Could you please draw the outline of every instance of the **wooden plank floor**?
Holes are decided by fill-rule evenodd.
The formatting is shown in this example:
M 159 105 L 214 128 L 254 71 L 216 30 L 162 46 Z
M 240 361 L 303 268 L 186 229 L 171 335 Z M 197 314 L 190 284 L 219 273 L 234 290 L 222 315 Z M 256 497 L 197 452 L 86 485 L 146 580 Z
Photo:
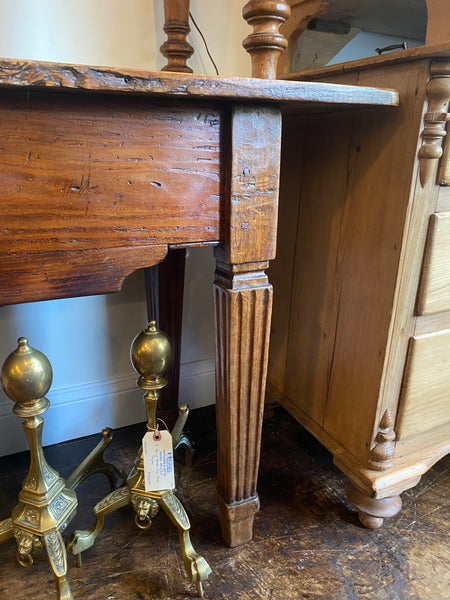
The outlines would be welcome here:
M 262 508 L 255 521 L 255 540 L 241 548 L 225 548 L 220 538 L 214 503 L 215 449 L 213 414 L 210 409 L 201 409 L 191 416 L 192 437 L 197 440 L 194 467 L 181 470 L 178 494 L 191 516 L 193 545 L 210 563 L 213 573 L 205 584 L 205 596 L 210 600 L 287 600 L 295 599 L 363 600 L 446 600 L 450 598 L 448 493 L 450 488 L 448 456 L 428 472 L 416 488 L 403 494 L 404 508 L 398 516 L 389 520 L 381 530 L 371 531 L 362 528 L 344 498 L 346 479 L 333 465 L 329 454 L 281 409 L 273 419 L 265 423 L 259 488 Z M 142 532 L 135 527 L 132 513 L 126 508 L 106 517 L 105 527 L 95 546 L 84 554 L 83 569 L 76 569 L 74 557 L 69 557 L 69 576 L 75 600 L 187 600 L 195 596 L 195 589 L 184 573 L 176 531 L 162 512 L 157 516 L 150 531 Z M 24 569 L 15 562 L 15 543 L 11 540 L 0 545 L 0 599 L 55 599 L 56 595 L 51 574 L 43 553 L 32 568 Z M 6 518 L 15 502 L 15 496 L 27 469 L 27 453 L 0 459 L 0 518 Z M 48 461 L 66 477 L 95 443 L 91 437 L 45 449 Z M 127 470 L 131 467 L 143 428 L 142 424 L 118 431 L 106 457 Z M 67 530 L 85 526 L 92 520 L 90 512 L 96 501 L 109 490 L 107 483 L 99 474 L 79 487 L 80 512 Z

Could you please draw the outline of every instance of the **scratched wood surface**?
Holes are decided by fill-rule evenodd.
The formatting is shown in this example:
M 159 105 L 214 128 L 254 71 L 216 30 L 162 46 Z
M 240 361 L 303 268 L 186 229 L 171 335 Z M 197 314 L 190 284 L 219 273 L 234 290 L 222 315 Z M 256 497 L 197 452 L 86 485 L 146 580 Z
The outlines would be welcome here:
M 144 94 L 152 96 L 178 96 L 194 98 L 257 100 L 265 100 L 282 104 L 307 105 L 321 104 L 394 105 L 398 105 L 398 95 L 395 90 L 353 86 L 344 86 L 314 82 L 306 82 L 279 81 L 259 79 L 222 77 L 182 73 L 156 72 L 131 69 L 115 69 L 108 67 L 102 67 L 7 59 L 0 59 L 0 86 L 5 88 L 14 87 L 34 88 L 38 87 L 107 92 L 111 93 Z
M 221 111 L 210 105 L 198 105 L 194 108 L 176 105 L 166 106 L 153 101 L 151 105 L 142 98 L 66 95 L 38 92 L 31 95 L 19 90 L 2 96 L 0 100 L 0 172 L 2 195 L 0 206 L 0 304 L 65 296 L 74 293 L 107 292 L 120 288 L 122 278 L 134 269 L 156 263 L 163 258 L 168 244 L 217 243 L 219 236 Z M 62 276 L 53 282 L 57 268 L 61 268 Z M 16 290 L 10 290 L 13 279 Z
M 267 82 L 256 80 L 197 76 L 180 73 L 162 73 L 0 59 L 0 184 L 2 188 L 0 242 L 0 304 L 117 291 L 128 274 L 135 269 L 158 263 L 165 255 L 169 246 L 226 242 L 219 231 L 219 223 L 224 207 L 220 199 L 226 174 L 223 156 L 229 156 L 227 128 L 224 115 L 232 107 L 216 101 L 257 101 L 272 104 L 285 103 L 314 110 L 329 105 L 397 105 L 398 97 L 395 91 L 299 82 Z
M 259 505 L 256 489 L 263 407 L 264 402 L 272 302 L 272 289 L 264 272 L 269 260 L 275 256 L 278 203 L 278 169 L 273 167 L 280 164 L 281 130 L 281 116 L 277 108 L 238 106 L 232 110 L 228 197 L 224 205 L 222 246 L 215 249 L 216 265 L 214 292 L 216 319 L 216 403 L 218 434 L 218 492 L 217 497 L 224 538 L 231 547 L 251 540 L 253 519 Z
M 197 453 L 192 470 L 182 469 L 178 491 L 189 513 L 194 545 L 209 561 L 214 571 L 204 586 L 207 600 L 423 600 L 447 600 L 450 581 L 448 554 L 450 550 L 448 498 L 450 490 L 449 457 L 433 466 L 414 490 L 403 494 L 404 507 L 401 513 L 380 530 L 374 531 L 362 528 L 344 500 L 345 477 L 334 467 L 329 453 L 283 411 L 264 426 L 259 490 L 262 508 L 255 519 L 255 540 L 241 547 L 227 549 L 221 541 L 214 503 L 215 448 L 213 416 L 207 408 L 191 413 L 191 430 L 197 443 Z M 182 566 L 176 531 L 163 514 L 158 514 L 149 532 L 139 532 L 134 525 L 132 513 L 126 508 L 106 517 L 105 527 L 93 548 L 86 552 L 82 571 L 77 569 L 72 556 L 69 560 L 69 575 L 75 600 L 186 600 L 196 597 Z M 25 570 L 16 563 L 14 541 L 0 544 L 0 598 L 7 600 L 11 598 L 50 600 L 55 598 L 53 580 L 43 554 L 32 568 Z M 6 516 L 15 502 L 15 495 L 27 468 L 27 453 L 0 459 L 0 519 Z M 46 449 L 48 461 L 67 475 L 96 442 L 91 438 Z M 130 467 L 143 429 L 142 425 L 118 431 L 106 456 L 126 469 Z M 108 490 L 106 482 L 97 476 L 79 488 L 80 506 L 74 527 L 90 523 L 92 506 Z

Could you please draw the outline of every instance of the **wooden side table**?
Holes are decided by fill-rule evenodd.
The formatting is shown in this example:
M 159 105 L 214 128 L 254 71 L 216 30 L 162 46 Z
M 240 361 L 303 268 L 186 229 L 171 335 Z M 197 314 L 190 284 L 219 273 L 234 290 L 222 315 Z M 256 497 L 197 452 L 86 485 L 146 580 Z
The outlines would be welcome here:
M 281 122 L 282 111 L 335 111 L 342 106 L 397 105 L 396 91 L 312 83 L 222 78 L 176 73 L 150 72 L 9 60 L 0 60 L 0 188 L 0 304 L 7 304 L 119 291 L 124 278 L 135 269 L 159 263 L 170 249 L 214 244 L 217 266 L 215 283 L 217 359 L 218 503 L 223 534 L 228 544 L 235 545 L 251 540 L 253 517 L 259 506 L 256 489 L 272 298 L 272 290 L 264 270 L 275 255 Z

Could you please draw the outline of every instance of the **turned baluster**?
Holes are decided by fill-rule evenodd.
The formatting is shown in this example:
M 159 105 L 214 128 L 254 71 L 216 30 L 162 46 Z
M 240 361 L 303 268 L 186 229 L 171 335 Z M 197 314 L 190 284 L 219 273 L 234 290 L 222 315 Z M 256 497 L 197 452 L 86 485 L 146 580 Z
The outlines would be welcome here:
M 290 6 L 283 0 L 278 1 L 270 0 L 249 0 L 243 8 L 243 18 L 253 27 L 253 31 L 243 42 L 243 46 L 251 56 L 252 62 L 252 77 L 271 79 L 276 79 L 277 62 L 281 52 L 287 48 L 287 40 L 279 31 L 280 26 L 287 20 L 290 14 Z
M 193 48 L 186 40 L 187 35 L 190 31 L 189 22 L 189 0 L 164 0 L 164 5 L 165 23 L 163 29 L 167 36 L 167 40 L 160 48 L 161 53 L 165 56 L 168 62 L 162 69 L 163 71 L 186 72 L 191 73 L 192 69 L 186 65 L 186 61 L 193 53 Z
M 423 187 L 436 176 L 435 173 L 436 165 L 443 153 L 442 147 L 443 141 L 447 134 L 446 129 L 446 124 L 448 120 L 448 116 L 450 96 L 450 61 L 436 61 L 430 66 L 431 76 L 427 84 L 426 89 L 428 104 L 424 119 L 425 126 L 422 132 L 422 144 L 419 151 L 420 169 L 420 180 Z M 446 183 L 444 174 L 444 183 Z

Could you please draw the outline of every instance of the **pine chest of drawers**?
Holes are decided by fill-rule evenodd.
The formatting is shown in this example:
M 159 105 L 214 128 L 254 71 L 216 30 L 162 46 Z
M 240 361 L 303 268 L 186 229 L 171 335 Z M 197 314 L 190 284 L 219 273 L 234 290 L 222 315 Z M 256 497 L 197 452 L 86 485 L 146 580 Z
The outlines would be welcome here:
M 400 111 L 375 113 L 347 111 L 294 117 L 285 123 L 277 258 L 269 273 L 275 289 L 268 392 L 332 452 L 336 465 L 349 477 L 348 498 L 358 509 L 361 522 L 374 528 L 401 509 L 401 492 L 414 486 L 426 470 L 449 451 L 450 415 L 450 187 L 450 143 L 444 144 L 450 86 L 450 46 L 442 44 L 301 73 L 298 78 L 337 83 L 398 88 L 400 95 Z

